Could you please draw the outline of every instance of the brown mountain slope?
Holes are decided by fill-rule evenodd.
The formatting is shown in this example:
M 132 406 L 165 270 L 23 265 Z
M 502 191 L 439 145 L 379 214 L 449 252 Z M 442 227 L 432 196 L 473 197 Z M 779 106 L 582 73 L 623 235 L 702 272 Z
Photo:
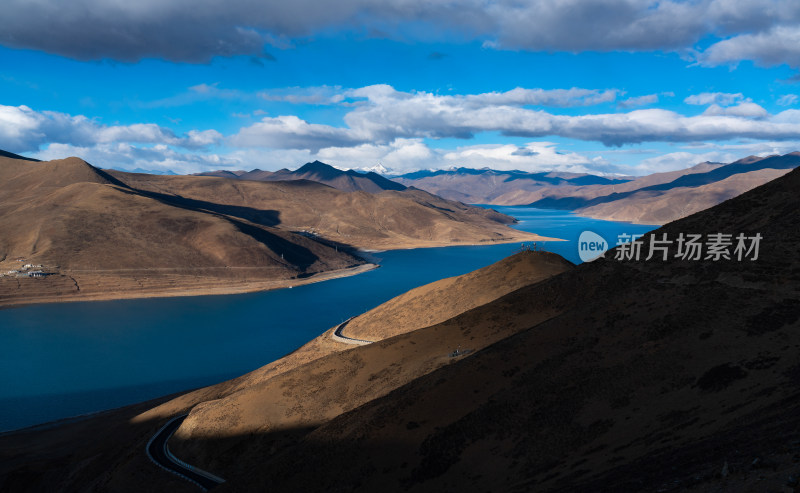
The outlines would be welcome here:
M 522 286 L 529 285 L 565 271 L 575 266 L 557 255 L 545 252 L 534 253 L 525 251 L 514 255 L 489 266 L 467 274 L 438 281 L 412 290 L 372 309 L 348 322 L 344 336 L 378 341 L 436 324 L 470 309 L 496 299 Z M 142 418 L 167 416 L 202 402 L 223 398 L 240 391 L 250 389 L 274 377 L 331 354 L 353 348 L 351 344 L 340 342 L 334 336 L 334 327 L 285 357 L 247 374 L 227 382 L 186 394 L 144 414 Z
M 236 401 L 198 407 L 180 430 L 175 447 L 189 460 L 215 469 L 230 480 L 219 491 L 259 488 L 298 491 L 401 490 L 424 491 L 647 491 L 691 487 L 698 491 L 724 486 L 725 491 L 761 491 L 784 483 L 800 418 L 800 382 L 794 348 L 800 347 L 800 282 L 797 256 L 800 172 L 795 171 L 779 180 L 657 231 L 675 237 L 682 231 L 763 234 L 758 261 L 598 261 L 517 291 L 441 324 L 316 361 L 303 378 L 303 368 L 259 394 L 268 417 L 260 430 L 237 428 L 244 418 Z M 429 347 L 446 356 L 436 342 L 462 343 L 501 332 L 504 340 L 444 365 L 381 397 L 328 421 L 328 417 L 400 375 Z M 309 432 L 304 426 L 288 431 L 275 423 L 292 416 L 323 424 Z M 749 473 L 755 458 L 772 463 L 776 472 L 758 471 L 761 481 Z M 250 455 L 262 465 L 257 469 L 247 462 Z M 287 400 L 302 403 L 299 408 L 285 407 Z M 726 478 L 718 477 L 726 462 Z M 320 397 L 320 408 L 310 404 Z
M 345 269 L 365 263 L 353 256 L 299 235 L 236 218 L 188 207 L 176 207 L 154 197 L 140 194 L 106 173 L 76 158 L 39 163 L 8 159 L 0 163 L 0 273 L 18 269 L 23 263 L 42 264 L 45 271 L 53 274 L 44 279 L 32 279 L 9 275 L 0 278 L 0 304 L 7 304 L 57 300 L 201 293 L 211 289 L 245 291 L 280 286 L 291 279 L 328 271 Z
M 798 265 L 800 170 L 654 232 L 676 238 L 680 232 L 762 234 L 759 259 L 738 261 L 634 261 L 598 260 L 511 293 L 437 325 L 318 359 L 253 387 L 197 406 L 169 445 L 182 459 L 209 469 L 229 480 L 217 491 L 780 491 L 796 470 L 800 398 L 796 350 L 800 345 L 800 269 Z M 134 453 L 164 420 L 144 415 L 129 424 L 140 435 L 125 446 L 112 440 L 106 447 L 51 457 L 29 445 L 32 435 L 23 433 L 0 439 L 0 450 L 12 465 L 0 470 L 0 484 L 22 484 L 31 488 L 61 481 L 65 490 L 94 485 L 134 490 L 147 478 L 148 489 L 166 491 L 173 487 L 172 477 L 148 464 L 144 454 Z M 74 439 L 78 426 L 64 428 L 60 447 Z M 453 346 L 477 351 L 451 356 Z
M 797 246 L 800 215 L 796 191 L 800 184 L 800 170 L 718 206 L 656 231 L 675 237 L 683 231 L 763 234 L 759 260 L 638 262 L 598 261 L 513 293 L 444 323 L 470 335 L 504 327 L 517 333 L 481 351 L 431 372 L 389 394 L 326 422 L 255 470 L 245 464 L 223 465 L 223 457 L 213 458 L 232 478 L 220 491 L 243 491 L 253 487 L 298 491 L 464 491 L 780 491 L 796 468 L 791 455 L 797 453 L 800 397 L 796 348 L 800 346 L 800 314 Z M 240 462 L 251 451 L 261 459 L 271 457 L 264 447 L 274 436 L 266 429 L 237 451 Z M 532 325 L 523 315 L 542 302 L 559 308 L 560 315 Z M 197 449 L 211 451 L 226 439 L 191 440 L 181 445 L 189 456 Z M 410 341 L 427 329 L 382 342 L 383 347 Z M 366 352 L 367 346 L 347 353 Z
M 647 224 L 661 224 L 681 218 L 751 189 L 779 176 L 800 165 L 800 153 L 795 152 L 784 155 L 761 158 L 751 156 L 726 165 L 707 170 L 684 174 L 666 182 L 651 184 L 644 180 L 641 187 L 634 183 L 625 184 L 617 190 L 579 190 L 574 193 L 557 190 L 530 204 L 535 207 L 550 207 L 574 210 L 580 214 L 603 219 L 613 218 Z M 605 194 L 598 196 L 597 191 Z
M 540 237 L 506 227 L 513 219 L 492 211 L 443 200 L 420 191 L 386 192 L 375 196 L 365 192 L 347 193 L 310 181 L 265 183 L 206 177 L 159 176 L 100 170 L 77 158 L 40 163 L 0 157 L 0 274 L 0 305 L 48 301 L 241 292 L 274 288 L 326 277 L 357 272 L 370 267 L 348 252 L 350 246 L 381 249 L 532 240 Z M 43 279 L 33 279 L 14 272 L 24 264 L 40 265 L 50 275 Z
M 464 275 L 445 279 L 413 289 L 349 321 L 343 334 L 348 337 L 365 340 L 375 341 L 445 321 L 471 309 L 494 300 L 505 294 L 563 272 L 573 265 L 558 255 L 545 253 L 533 255 L 524 252 L 507 258 L 489 266 Z
M 637 178 L 627 182 L 608 185 L 591 185 L 581 186 L 567 185 L 559 187 L 545 187 L 534 190 L 512 190 L 495 198 L 491 203 L 498 205 L 509 205 L 530 204 L 548 198 L 554 199 L 570 197 L 582 198 L 587 200 L 612 194 L 630 192 L 651 186 L 669 183 L 682 176 L 690 174 L 703 173 L 716 169 L 725 165 L 721 163 L 704 162 L 686 169 L 660 173 L 655 173 Z
M 420 190 L 390 191 L 372 194 L 363 191 L 345 192 L 316 182 L 303 180 L 267 182 L 229 180 L 209 177 L 141 175 L 112 171 L 112 175 L 132 188 L 153 194 L 170 203 L 190 203 L 193 207 L 207 208 L 287 231 L 298 231 L 312 234 L 337 243 L 367 249 L 389 249 L 537 240 L 543 237 L 511 229 L 505 225 L 514 222 L 513 218 L 485 209 L 445 200 Z
M 606 220 L 627 221 L 642 224 L 664 224 L 712 206 L 767 182 L 787 172 L 800 164 L 800 153 L 790 153 L 783 156 L 758 157 L 750 156 L 728 164 L 705 162 L 687 169 L 648 175 L 633 180 L 614 183 L 597 183 L 602 177 L 580 176 L 560 179 L 541 174 L 462 169 L 448 172 L 413 173 L 397 179 L 402 183 L 424 189 L 442 196 L 467 202 L 500 205 L 529 205 L 534 207 L 572 210 L 581 215 Z
M 696 187 L 679 187 L 671 189 L 666 193 L 655 191 L 639 191 L 623 199 L 587 207 L 583 207 L 575 210 L 578 214 L 601 219 L 617 221 L 625 221 L 640 224 L 664 224 L 676 218 L 681 218 L 706 209 L 792 171 L 787 169 L 764 169 L 750 172 L 737 174 L 719 181 Z

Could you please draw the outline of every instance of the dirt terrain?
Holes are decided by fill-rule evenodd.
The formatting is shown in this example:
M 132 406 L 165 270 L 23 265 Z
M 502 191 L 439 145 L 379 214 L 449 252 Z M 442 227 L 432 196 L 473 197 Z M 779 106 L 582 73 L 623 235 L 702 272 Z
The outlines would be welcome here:
M 216 491 L 541 491 L 545 492 L 690 491 L 762 492 L 795 490 L 800 450 L 800 267 L 796 250 L 800 237 L 800 169 L 712 208 L 667 225 L 652 234 L 677 238 L 680 233 L 762 235 L 758 258 L 683 260 L 672 244 L 666 260 L 616 260 L 616 252 L 552 276 L 534 276 L 520 288 L 433 325 L 318 357 L 329 342 L 320 339 L 295 356 L 234 380 L 180 396 L 162 404 L 132 408 L 42 431 L 22 431 L 0 437 L 0 488 L 24 491 L 133 491 L 145 483 L 151 491 L 172 491 L 176 486 L 172 476 L 149 464 L 141 451 L 147 436 L 173 415 L 191 410 L 169 445 L 181 459 L 227 479 Z M 94 419 L 106 438 L 100 445 L 92 431 Z M 551 254 L 528 253 L 537 261 L 546 264 Z M 642 247 L 646 253 L 654 237 L 647 236 Z
M 0 306 L 41 302 L 234 293 L 277 288 L 362 272 L 367 262 L 358 255 L 357 248 L 382 249 L 524 241 L 541 237 L 508 228 L 514 219 L 492 211 L 444 200 L 421 191 L 363 192 L 343 192 L 318 183 L 303 181 L 266 183 L 245 182 L 209 177 L 170 177 L 102 171 L 77 158 L 39 163 L 0 155 Z

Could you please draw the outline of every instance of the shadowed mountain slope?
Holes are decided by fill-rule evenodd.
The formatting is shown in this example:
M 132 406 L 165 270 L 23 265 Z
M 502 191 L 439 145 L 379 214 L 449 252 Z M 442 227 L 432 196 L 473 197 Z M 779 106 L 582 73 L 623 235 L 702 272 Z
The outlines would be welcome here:
M 136 190 L 157 195 L 160 199 L 172 202 L 191 201 L 197 207 L 208 207 L 287 231 L 301 232 L 343 245 L 367 249 L 386 249 L 535 240 L 538 236 L 508 228 L 515 219 L 491 210 L 442 199 L 421 190 L 385 191 L 374 194 L 363 191 L 345 192 L 314 181 L 302 180 L 267 182 L 222 179 L 213 177 L 142 175 L 111 171 L 114 176 Z M 272 216 L 264 216 L 260 211 L 275 211 Z
M 230 480 L 219 490 L 244 491 L 254 488 L 313 491 L 377 490 L 386 491 L 624 491 L 689 490 L 760 491 L 783 484 L 793 467 L 791 451 L 798 438 L 800 386 L 796 348 L 800 346 L 800 268 L 797 256 L 800 172 L 795 172 L 727 202 L 655 231 L 676 238 L 681 231 L 763 235 L 758 260 L 597 261 L 516 291 L 438 325 L 351 350 L 311 363 L 304 378 L 302 366 L 262 395 L 270 417 L 262 430 L 238 430 L 240 406 L 231 405 L 225 418 L 222 404 L 197 407 L 179 432 L 176 447 L 190 461 L 215 468 Z M 442 363 L 393 391 L 329 420 L 344 403 L 374 395 L 375 388 L 404 373 L 428 347 L 438 349 Z M 446 359 L 446 345 L 436 346 L 440 338 L 464 346 L 498 333 L 499 341 L 468 355 Z M 771 470 L 752 475 L 754 460 L 769 461 Z M 303 402 L 298 415 L 277 400 Z M 291 414 L 302 419 L 284 429 L 279 424 Z M 248 456 L 257 457 L 259 469 L 247 464 Z

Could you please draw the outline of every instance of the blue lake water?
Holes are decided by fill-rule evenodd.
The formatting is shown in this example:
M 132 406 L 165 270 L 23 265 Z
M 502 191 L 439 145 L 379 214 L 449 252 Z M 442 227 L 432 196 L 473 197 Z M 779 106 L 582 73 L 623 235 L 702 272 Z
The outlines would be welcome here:
M 215 383 L 247 372 L 282 357 L 344 319 L 363 312 L 414 287 L 446 277 L 458 275 L 486 266 L 519 250 L 519 244 L 453 247 L 379 252 L 373 255 L 381 267 L 360 275 L 280 290 L 250 294 L 50 304 L 0 310 L 0 432 L 129 404 L 171 393 Z M 540 243 L 546 250 L 558 253 L 578 264 L 577 239 L 583 230 L 595 231 L 613 246 L 619 233 L 642 234 L 654 227 L 582 218 L 568 212 L 520 207 L 493 207 L 520 220 L 516 228 L 569 241 Z

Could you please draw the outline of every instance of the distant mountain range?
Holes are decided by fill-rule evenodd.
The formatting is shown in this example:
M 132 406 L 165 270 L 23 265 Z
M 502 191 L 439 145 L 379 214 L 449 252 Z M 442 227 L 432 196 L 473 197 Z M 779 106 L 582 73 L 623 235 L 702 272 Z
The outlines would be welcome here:
M 800 153 L 795 152 L 782 156 L 757 157 L 750 156 L 729 164 L 706 162 L 686 169 L 637 177 L 606 177 L 587 174 L 548 172 L 501 171 L 490 169 L 454 168 L 446 170 L 427 170 L 386 177 L 373 172 L 343 171 L 318 161 L 306 164 L 294 172 L 284 169 L 274 172 L 257 170 L 249 171 L 214 171 L 200 174 L 241 180 L 282 181 L 303 179 L 319 182 L 344 191 L 365 191 L 373 193 L 385 190 L 403 190 L 407 187 L 420 189 L 447 199 L 471 204 L 516 205 L 571 210 L 581 215 L 602 219 L 632 222 L 642 224 L 664 224 L 710 207 L 778 177 L 800 165 Z
M 618 178 L 609 178 L 588 174 L 557 172 L 542 172 L 532 173 L 520 171 L 500 171 L 487 168 L 480 169 L 462 168 L 444 170 L 428 171 L 420 171 L 392 177 L 397 182 L 407 186 L 413 186 L 450 199 L 470 203 L 505 205 L 513 205 L 504 200 L 506 196 L 556 187 L 571 186 L 611 185 L 628 182 L 632 179 L 628 177 Z
M 214 171 L 196 174 L 200 176 L 214 176 L 232 179 L 259 181 L 274 181 L 309 180 L 324 184 L 343 191 L 365 191 L 371 193 L 389 190 L 401 191 L 406 189 L 405 185 L 400 184 L 371 171 L 364 173 L 352 170 L 343 171 L 319 161 L 315 161 L 306 164 L 294 171 L 283 169 L 273 172 L 255 169 L 251 171 Z
M 639 177 L 612 179 L 590 175 L 580 175 L 565 173 L 532 173 L 461 168 L 451 170 L 414 172 L 394 178 L 400 183 L 422 189 L 450 199 L 464 202 L 498 205 L 527 205 L 535 207 L 573 210 L 579 214 L 602 219 L 627 221 L 644 224 L 662 224 L 710 207 L 778 177 L 800 165 L 800 153 L 795 152 L 782 156 L 759 157 L 751 156 L 729 164 L 705 162 L 688 169 Z

